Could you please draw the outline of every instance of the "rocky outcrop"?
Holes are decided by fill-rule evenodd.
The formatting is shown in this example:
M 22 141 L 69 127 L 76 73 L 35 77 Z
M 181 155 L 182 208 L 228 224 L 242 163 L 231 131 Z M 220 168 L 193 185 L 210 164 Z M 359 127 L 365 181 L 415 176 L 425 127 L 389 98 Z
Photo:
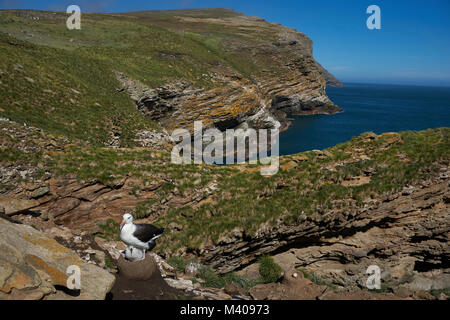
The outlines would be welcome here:
M 403 298 L 413 297 L 420 298 L 423 291 L 448 289 L 450 285 L 449 209 L 449 201 L 450 187 L 447 170 L 436 179 L 430 180 L 419 185 L 406 187 L 400 192 L 389 195 L 361 212 L 318 220 L 308 219 L 300 224 L 262 230 L 257 237 L 243 241 L 234 235 L 234 241 L 215 251 L 205 256 L 219 270 L 226 272 L 246 264 L 250 256 L 274 252 L 274 260 L 286 270 L 306 270 L 317 277 L 341 290 L 353 292 L 366 288 L 367 268 L 372 265 L 380 266 L 382 285 Z M 257 264 L 252 264 L 238 272 L 254 278 L 257 271 Z M 226 257 L 228 266 L 236 262 L 232 268 L 225 267 L 225 261 L 219 261 L 218 256 Z M 276 295 L 276 286 L 268 290 Z M 269 294 L 266 287 L 262 287 L 264 294 Z M 261 293 L 255 293 L 261 299 Z M 292 296 L 277 297 L 292 298 Z
M 435 277 L 448 279 L 449 258 L 450 248 L 447 240 L 449 236 L 449 205 L 448 196 L 450 189 L 448 178 L 438 178 L 420 185 L 411 187 L 380 200 L 358 212 L 351 212 L 321 217 L 305 217 L 301 223 L 293 225 L 283 224 L 273 228 L 265 228 L 260 230 L 255 237 L 245 239 L 241 233 L 236 232 L 220 242 L 214 247 L 205 247 L 202 256 L 206 263 L 225 273 L 246 265 L 260 255 L 271 252 L 283 252 L 297 259 L 295 265 L 312 267 L 316 263 L 318 269 L 324 270 L 324 266 L 329 263 L 329 272 L 337 272 L 336 277 L 347 274 L 342 281 L 336 280 L 337 284 L 344 286 L 355 285 L 362 285 L 361 278 L 369 265 L 378 263 L 383 266 L 393 280 L 398 282 L 405 278 L 413 276 L 418 272 L 441 270 Z M 431 280 L 422 287 L 436 288 Z M 358 267 L 358 271 L 352 270 L 352 266 Z M 441 285 L 446 285 L 446 281 L 440 281 Z M 337 271 L 339 265 L 344 269 Z
M 216 127 L 222 130 L 234 128 L 243 123 L 247 117 L 257 114 L 261 108 L 260 99 L 253 88 L 247 87 L 252 85 L 247 80 L 235 78 L 223 79 L 228 82 L 227 86 L 208 90 L 200 88 L 195 88 L 189 82 L 177 82 L 154 89 L 150 89 L 139 82 L 128 78 L 120 73 L 116 73 L 118 79 L 129 93 L 132 100 L 136 103 L 137 107 L 142 113 L 150 118 L 158 121 L 169 130 L 173 130 L 177 128 L 184 128 L 193 131 L 193 122 L 201 119 L 205 128 Z M 212 77 L 222 77 L 215 73 Z
M 12 215 L 21 213 L 39 205 L 39 202 L 35 200 L 31 199 L 25 199 L 13 198 L 5 197 L 0 195 L 0 212 L 2 212 L 6 214 L 7 215 Z
M 450 287 L 450 249 L 448 241 L 450 231 L 449 226 L 449 208 L 448 204 L 449 181 L 419 189 L 407 188 L 401 193 L 387 199 L 375 209 L 367 211 L 368 216 L 362 221 L 351 224 L 354 230 L 343 231 L 349 235 L 322 239 L 311 245 L 297 248 L 293 248 L 284 253 L 274 256 L 280 264 L 303 268 L 307 268 L 336 285 L 345 288 L 364 288 L 367 277 L 365 271 L 371 265 L 378 265 L 382 271 L 382 279 L 388 286 L 399 286 L 414 290 L 438 290 Z
M 162 175 L 157 179 L 144 183 L 139 179 L 128 177 L 118 179 L 106 185 L 98 181 L 80 181 L 74 176 L 51 177 L 44 181 L 37 182 L 33 185 L 33 189 L 47 191 L 34 199 L 30 198 L 28 188 L 18 186 L 14 192 L 0 198 L 0 210 L 4 208 L 7 215 L 19 214 L 23 212 L 40 217 L 37 221 L 49 220 L 53 223 L 78 230 L 93 232 L 100 231 L 99 224 L 111 218 L 119 223 L 124 213 L 135 212 L 138 204 L 148 202 L 152 203 L 141 215 L 153 219 L 166 213 L 170 206 L 196 205 L 210 196 L 214 191 L 216 182 L 212 182 L 205 186 L 199 186 L 189 192 L 182 194 L 176 191 L 169 193 L 161 199 L 161 190 L 167 185 L 172 185 L 173 181 L 168 177 Z M 18 217 L 25 218 L 26 214 Z
M 80 183 L 76 178 L 61 177 L 48 179 L 43 185 L 49 189 L 48 194 L 35 200 L 40 204 L 34 207 L 31 211 L 40 216 L 40 219 L 49 219 L 54 223 L 75 229 L 93 232 L 99 231 L 98 224 L 110 218 L 119 222 L 123 214 L 136 211 L 137 204 L 150 200 L 154 204 L 147 209 L 144 216 L 149 216 L 153 219 L 165 213 L 170 206 L 194 205 L 206 198 L 212 191 L 213 183 L 207 186 L 199 188 L 184 196 L 180 194 L 168 194 L 165 199 L 160 199 L 159 190 L 167 183 L 172 183 L 162 178 L 146 185 L 142 186 L 142 182 L 138 179 L 129 178 L 119 179 L 114 183 L 105 185 L 96 181 Z M 138 195 L 134 190 L 135 186 L 139 186 Z M 10 202 L 16 201 L 10 198 Z
M 114 276 L 97 266 L 83 262 L 78 255 L 30 226 L 12 223 L 0 218 L 0 299 L 29 299 L 33 300 L 44 299 L 104 299 L 114 284 Z M 67 281 L 69 277 L 68 266 L 78 266 L 81 271 L 81 290 L 71 290 L 67 288 Z
M 144 182 L 142 178 L 138 178 L 127 175 L 118 177 L 107 183 L 102 183 L 98 179 L 86 180 L 78 179 L 76 175 L 55 175 L 45 169 L 42 176 L 36 179 L 36 172 L 45 168 L 41 162 L 37 167 L 29 162 L 20 161 L 19 163 L 0 166 L 0 188 L 6 188 L 0 190 L 0 212 L 10 216 L 18 215 L 19 219 L 35 216 L 39 216 L 38 221 L 45 220 L 74 229 L 93 232 L 99 231 L 98 224 L 111 218 L 119 222 L 123 214 L 136 211 L 137 204 L 147 202 L 151 203 L 140 215 L 154 219 L 165 213 L 170 206 L 196 205 L 207 198 L 214 192 L 217 181 L 213 180 L 205 186 L 194 184 L 195 188 L 182 193 L 175 189 L 164 196 L 162 190 L 167 186 L 175 186 L 174 182 L 170 175 L 163 172 L 156 174 L 146 173 L 153 178 Z M 72 146 L 64 139 L 47 135 L 40 130 L 29 126 L 21 126 L 8 121 L 1 129 L 5 134 L 0 141 L 0 146 L 7 148 L 14 146 L 16 150 L 23 152 L 27 155 L 42 152 L 45 160 L 52 160 L 48 154 L 54 155 L 58 152 L 63 152 Z M 166 165 L 168 161 L 161 152 L 156 152 L 152 149 L 141 148 L 140 151 L 146 152 L 152 164 Z M 171 139 L 163 133 L 154 132 L 149 135 L 152 143 L 143 138 L 140 142 L 154 145 L 154 137 Z M 191 177 L 197 180 L 201 178 L 200 174 L 196 173 Z M 126 152 L 138 149 L 114 149 Z M 136 163 L 137 167 L 143 163 Z M 49 144 L 46 138 L 51 139 Z M 10 135 L 9 139 L 3 138 Z M 22 182 L 18 183 L 19 178 Z
M 316 64 L 318 65 L 320 74 L 323 76 L 326 81 L 327 88 L 328 87 L 344 87 L 344 84 L 339 81 L 335 76 L 330 73 L 318 63 Z
M 173 140 L 166 130 L 163 129 L 162 131 L 156 131 L 144 130 L 136 132 L 136 137 L 134 141 L 138 146 L 151 149 L 157 151 L 171 151 L 174 145 L 174 141 Z
M 317 73 L 310 73 L 303 75 L 292 74 L 281 78 L 266 80 L 262 79 L 256 85 L 238 76 L 228 77 L 212 74 L 228 84 L 224 87 L 207 90 L 194 88 L 188 83 L 175 83 L 155 89 L 150 89 L 137 81 L 132 80 L 117 72 L 118 78 L 141 112 L 152 119 L 159 121 L 168 130 L 182 128 L 193 131 L 193 121 L 202 121 L 205 129 L 214 127 L 222 131 L 237 128 L 281 128 L 280 121 L 285 122 L 285 115 L 331 114 L 342 111 L 339 107 L 335 106 L 325 94 L 325 81 L 321 79 L 315 79 Z

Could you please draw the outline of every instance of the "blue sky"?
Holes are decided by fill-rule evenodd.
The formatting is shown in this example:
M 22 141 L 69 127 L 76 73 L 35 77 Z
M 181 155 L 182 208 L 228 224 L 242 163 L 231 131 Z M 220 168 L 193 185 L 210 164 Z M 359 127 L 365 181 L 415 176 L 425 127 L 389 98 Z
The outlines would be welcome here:
M 116 12 L 144 10 L 196 8 L 212 8 L 216 7 L 231 8 L 249 15 L 260 16 L 271 22 L 279 22 L 307 34 L 314 42 L 314 56 L 321 64 L 342 81 L 352 82 L 382 83 L 450 86 L 450 0 L 340 0 L 317 0 L 313 1 L 299 0 L 191 0 L 140 0 L 100 0 L 96 1 L 80 0 L 42 0 L 38 1 L 18 0 L 0 0 L 0 9 L 20 8 L 64 11 L 69 4 L 78 4 L 84 12 Z M 369 16 L 366 12 L 367 6 L 377 4 L 381 10 L 382 30 L 369 30 L 366 26 L 366 21 Z

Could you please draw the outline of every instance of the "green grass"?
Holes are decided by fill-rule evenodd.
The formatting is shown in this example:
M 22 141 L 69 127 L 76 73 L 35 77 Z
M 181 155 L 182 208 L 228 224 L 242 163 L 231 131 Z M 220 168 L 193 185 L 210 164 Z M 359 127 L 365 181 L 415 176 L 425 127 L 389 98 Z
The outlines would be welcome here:
M 264 71 L 283 74 L 283 59 L 273 59 L 273 55 L 262 53 L 254 56 L 250 50 L 242 50 L 241 47 L 257 46 L 278 39 L 279 27 L 267 24 L 250 27 L 243 32 L 239 22 L 235 25 L 217 23 L 203 20 L 180 23 L 179 17 L 212 18 L 237 17 L 237 13 L 227 10 L 144 12 L 121 14 L 95 14 L 83 13 L 81 30 L 67 30 L 66 25 L 67 14 L 59 12 L 5 10 L 0 12 L 0 116 L 9 118 L 19 123 L 25 123 L 42 129 L 49 133 L 87 141 L 96 145 L 102 145 L 110 141 L 112 133 L 119 133 L 122 146 L 133 146 L 136 132 L 143 129 L 159 129 L 158 125 L 138 112 L 125 92 L 117 93 L 116 88 L 120 86 L 113 72 L 118 71 L 153 88 L 177 80 L 185 79 L 200 88 L 223 87 L 222 80 L 212 81 L 208 74 L 215 72 L 231 72 L 251 80 Z M 40 18 L 34 21 L 29 15 Z
M 276 282 L 281 278 L 283 270 L 282 269 L 278 264 L 276 264 L 272 257 L 271 257 L 267 255 L 261 257 L 258 261 L 259 267 L 259 272 L 263 282 L 266 283 L 271 283 Z
M 54 176 L 74 175 L 81 181 L 96 181 L 114 186 L 128 176 L 138 180 L 136 193 L 147 184 L 162 183 L 154 200 L 137 200 L 135 216 L 142 218 L 162 208 L 162 204 L 177 189 L 181 196 L 187 196 L 215 181 L 217 190 L 210 196 L 208 202 L 195 206 L 169 207 L 166 214 L 160 215 L 154 223 L 169 230 L 165 235 L 166 240 L 157 247 L 160 253 L 175 252 L 182 247 L 195 252 L 209 237 L 215 244 L 237 227 L 249 238 L 264 225 L 275 226 L 281 223 L 296 224 L 307 217 L 315 217 L 319 219 L 331 219 L 334 214 L 354 212 L 363 207 L 366 202 L 420 181 L 425 178 L 441 164 L 449 164 L 448 152 L 450 148 L 449 127 L 418 132 L 405 132 L 392 136 L 381 136 L 374 140 L 367 140 L 364 135 L 344 144 L 328 149 L 330 155 L 322 159 L 312 152 L 281 158 L 282 163 L 302 156 L 305 160 L 297 163 L 297 167 L 282 171 L 270 178 L 262 177 L 258 172 L 240 172 L 236 167 L 220 166 L 171 165 L 169 154 L 132 149 L 112 149 L 94 146 L 71 146 L 64 148 L 64 152 L 41 152 L 27 153 L 11 146 L 21 141 L 12 139 L 8 140 L 9 147 L 0 150 L 0 163 L 5 166 L 12 164 L 40 165 L 42 169 L 36 171 L 36 176 L 42 176 L 44 171 L 49 171 Z M 370 171 L 370 182 L 359 186 L 342 186 L 343 181 L 354 176 L 363 176 Z M 366 155 L 370 160 L 358 160 L 348 156 L 355 148 L 359 149 L 355 156 Z M 172 222 L 184 226 L 180 232 L 168 227 Z M 46 139 L 33 137 L 39 141 Z M 327 165 L 335 169 L 326 169 Z
M 105 267 L 109 269 L 115 269 L 116 267 L 110 257 L 106 255 L 105 258 Z
M 330 282 L 324 279 L 313 272 L 307 270 L 303 268 L 299 268 L 299 271 L 301 271 L 305 278 L 308 279 L 317 285 L 322 286 L 326 286 L 333 290 L 335 292 L 337 292 L 337 286 Z
M 450 297 L 450 288 L 445 288 L 443 289 L 434 289 L 430 290 L 430 294 L 431 294 L 437 298 L 442 293 L 446 295 L 448 297 Z
M 176 256 L 172 256 L 166 261 L 179 272 L 181 273 L 185 271 L 187 265 L 192 262 L 199 265 L 199 272 L 197 276 L 191 281 L 195 282 L 199 282 L 200 278 L 203 287 L 214 288 L 220 289 L 224 287 L 229 284 L 233 284 L 242 289 L 246 292 L 256 285 L 261 282 L 260 280 L 250 279 L 248 277 L 239 275 L 233 272 L 222 275 L 217 274 L 214 270 L 206 266 L 199 264 L 193 260 L 189 260 Z
M 201 279 L 202 286 L 206 287 L 215 288 L 223 288 L 229 284 L 235 284 L 238 288 L 242 288 L 244 292 L 248 292 L 248 290 L 257 284 L 262 282 L 258 279 L 250 279 L 245 276 L 239 275 L 233 272 L 222 275 L 217 274 L 213 269 L 203 265 L 199 264 L 193 260 L 188 260 L 181 257 L 176 256 L 172 256 L 166 261 L 179 272 L 181 273 L 185 271 L 186 266 L 191 263 L 195 263 L 199 265 L 199 272 L 197 276 L 193 280 L 193 282 L 199 282 L 199 279 Z
M 111 127 L 115 127 L 120 131 L 122 144 L 132 146 L 134 137 L 137 130 L 159 128 L 156 124 L 142 116 L 131 102 L 125 93 L 118 93 L 114 90 L 118 85 L 110 67 L 100 60 L 81 55 L 77 52 L 28 44 L 0 33 L 0 68 L 5 73 L 1 76 L 0 93 L 0 116 L 9 118 L 18 123 L 25 123 L 56 135 L 63 135 L 73 139 L 80 139 L 98 145 L 107 143 L 111 138 Z M 23 71 L 19 71 L 14 68 L 18 64 L 24 67 Z M 18 50 L 17 45 L 22 47 Z
M 187 260 L 181 257 L 177 256 L 171 256 L 167 261 L 169 264 L 177 270 L 177 272 L 184 272 L 187 265 L 191 262 L 193 262 L 194 261 Z
M 202 285 L 205 287 L 217 288 L 221 288 L 225 287 L 226 283 L 225 279 L 221 276 L 217 274 L 210 268 L 205 266 L 201 266 L 199 270 L 200 271 L 198 277 L 204 281 Z
M 99 236 L 109 241 L 119 241 L 120 239 L 120 231 L 119 224 L 112 219 L 108 219 L 108 220 L 101 224 L 99 224 L 99 229 L 100 227 L 101 232 Z
M 62 151 L 25 152 L 16 146 L 22 144 L 21 140 L 1 131 L 0 139 L 7 141 L 0 150 L 0 163 L 5 166 L 12 163 L 39 167 L 34 176 L 38 179 L 48 171 L 54 176 L 74 175 L 81 181 L 93 181 L 113 185 L 127 177 L 137 178 L 140 182 L 132 192 L 138 197 L 135 214 L 139 219 L 161 209 L 161 204 L 176 190 L 184 197 L 216 180 L 218 190 L 203 204 L 197 206 L 171 207 L 154 222 L 164 228 L 174 222 L 183 226 L 183 230 L 166 233 L 167 240 L 157 248 L 162 252 L 175 252 L 182 247 L 194 251 L 200 248 L 207 237 L 216 244 L 232 230 L 238 228 L 249 238 L 263 226 L 275 226 L 281 223 L 296 224 L 307 216 L 328 219 L 333 215 L 358 210 L 368 201 L 424 179 L 436 168 L 436 163 L 449 163 L 449 128 L 412 132 L 404 132 L 397 136 L 385 135 L 372 140 L 367 133 L 329 149 L 325 157 L 312 152 L 300 154 L 307 160 L 297 162 L 293 169 L 283 170 L 271 178 L 262 177 L 258 172 L 241 172 L 234 167 L 183 166 L 170 164 L 170 155 L 166 153 L 158 155 L 149 151 L 132 149 L 136 132 L 143 129 L 159 129 L 158 125 L 138 112 L 126 93 L 115 91 L 119 84 L 112 71 L 119 71 L 152 87 L 185 78 L 200 87 L 221 86 L 202 75 L 220 68 L 230 70 L 250 79 L 257 76 L 261 69 L 270 69 L 274 72 L 284 71 L 277 63 L 263 55 L 252 56 L 250 50 L 241 50 L 242 46 L 263 44 L 273 40 L 279 29 L 269 24 L 236 33 L 238 26 L 193 21 L 180 24 L 177 16 L 196 17 L 237 16 L 234 12 L 219 10 L 206 11 L 152 12 L 112 15 L 84 14 L 81 31 L 68 31 L 65 26 L 66 13 L 31 12 L 41 20 L 33 20 L 16 11 L 0 11 L 0 117 L 8 117 L 17 123 L 16 129 L 24 123 L 44 130 L 26 138 L 30 145 L 48 142 L 61 136 L 68 138 L 74 145 L 64 147 Z M 160 179 L 166 182 L 157 192 L 157 200 L 139 200 L 141 187 Z M 111 138 L 112 130 L 120 133 L 121 145 L 132 148 L 117 150 L 103 147 Z M 371 182 L 358 186 L 344 186 L 343 182 L 357 176 L 365 176 L 369 172 Z M 369 159 L 351 160 L 355 155 L 366 155 Z M 281 159 L 282 164 L 297 157 L 293 155 Z M 11 186 L 4 185 L 2 190 L 10 190 Z
M 243 289 L 244 292 L 247 293 L 249 289 L 262 282 L 258 279 L 259 280 L 250 279 L 245 276 L 239 275 L 233 272 L 222 275 L 218 275 L 214 270 L 206 266 L 201 265 L 200 268 L 198 278 L 203 280 L 202 286 L 206 287 L 215 288 L 223 288 L 229 284 L 233 284 L 239 288 Z
M 209 203 L 196 208 L 171 208 L 168 214 L 159 218 L 158 223 L 163 226 L 175 222 L 184 226 L 183 231 L 167 234 L 171 241 L 161 245 L 160 250 L 164 251 L 166 246 L 174 250 L 180 247 L 198 248 L 206 237 L 211 237 L 213 241 L 218 242 L 222 236 L 236 228 L 241 228 L 249 237 L 264 224 L 277 225 L 280 219 L 286 223 L 295 223 L 307 216 L 324 216 L 328 219 L 330 214 L 358 210 L 367 201 L 390 192 L 398 191 L 408 184 L 413 184 L 428 176 L 428 170 L 434 170 L 436 163 L 449 163 L 448 149 L 450 150 L 449 128 L 443 128 L 418 132 L 404 132 L 398 135 L 399 140 L 386 148 L 393 136 L 381 136 L 373 141 L 366 141 L 364 136 L 356 137 L 351 141 L 329 149 L 332 157 L 321 159 L 309 152 L 304 154 L 310 159 L 300 163 L 296 168 L 286 171 L 281 171 L 272 178 L 263 178 L 258 172 L 250 173 L 217 170 L 216 174 L 219 178 L 219 192 L 212 197 L 218 202 Z M 369 183 L 358 186 L 341 186 L 343 181 L 354 176 L 364 176 L 366 172 L 371 172 Z M 347 155 L 354 148 L 363 149 L 356 154 L 367 154 L 371 160 L 351 161 Z M 333 171 L 322 168 L 333 163 L 337 164 Z M 276 188 L 278 184 L 286 185 L 281 189 Z M 341 163 L 346 157 L 348 162 Z

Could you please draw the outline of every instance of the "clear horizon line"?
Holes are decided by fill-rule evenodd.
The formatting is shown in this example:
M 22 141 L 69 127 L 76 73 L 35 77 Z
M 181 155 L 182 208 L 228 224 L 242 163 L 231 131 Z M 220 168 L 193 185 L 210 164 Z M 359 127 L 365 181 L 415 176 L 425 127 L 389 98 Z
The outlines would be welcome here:
M 420 84 L 406 83 L 402 83 L 396 82 L 398 83 L 380 82 L 368 82 L 368 80 L 360 81 L 356 81 L 350 80 L 352 81 L 338 80 L 345 85 L 346 84 L 361 84 L 378 85 L 382 85 L 403 86 L 408 86 L 429 87 L 435 87 L 446 88 L 450 88 L 450 84 L 441 84 L 443 85 L 435 84 Z

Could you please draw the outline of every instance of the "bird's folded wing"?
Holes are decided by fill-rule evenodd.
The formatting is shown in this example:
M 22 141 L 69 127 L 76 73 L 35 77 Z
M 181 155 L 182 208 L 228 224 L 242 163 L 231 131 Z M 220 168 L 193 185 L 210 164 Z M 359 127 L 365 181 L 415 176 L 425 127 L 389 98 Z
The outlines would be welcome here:
M 153 239 L 158 237 L 161 236 L 164 230 L 149 224 L 136 224 L 136 229 L 133 235 L 141 241 L 144 242 L 148 242 Z

